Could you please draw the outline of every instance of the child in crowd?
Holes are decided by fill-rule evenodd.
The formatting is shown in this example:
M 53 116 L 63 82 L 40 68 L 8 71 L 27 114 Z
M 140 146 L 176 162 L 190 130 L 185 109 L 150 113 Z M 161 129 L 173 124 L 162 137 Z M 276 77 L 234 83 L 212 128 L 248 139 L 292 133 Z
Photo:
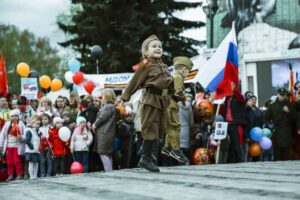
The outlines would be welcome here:
M 179 107 L 179 111 L 180 123 L 181 124 L 180 129 L 180 147 L 182 151 L 189 160 L 190 160 L 191 156 L 190 155 L 190 139 L 191 135 L 190 133 L 192 126 L 193 128 L 194 121 L 192 105 L 192 95 L 188 94 L 186 94 L 186 104 L 187 105 L 183 106 L 182 102 L 178 102 Z
M 227 163 L 228 158 L 228 154 L 230 142 L 230 138 L 227 132 L 227 135 L 225 139 L 218 141 L 214 140 L 213 135 L 215 134 L 213 134 L 209 136 L 210 140 L 210 144 L 214 146 L 216 146 L 215 151 L 215 158 L 216 160 L 217 150 L 217 146 L 220 145 L 219 161 L 218 162 L 219 164 L 223 164 Z M 215 131 L 215 128 L 216 122 L 224 122 L 224 118 L 220 115 L 216 115 L 212 128 L 212 133 L 216 132 Z
M 105 89 L 103 92 L 102 106 L 100 110 L 97 115 L 96 121 L 93 125 L 93 127 L 95 134 L 94 151 L 100 155 L 100 158 L 103 164 L 105 172 L 106 171 L 112 171 L 113 162 L 112 164 L 112 162 L 113 144 L 116 132 L 116 117 L 117 113 L 114 104 L 116 97 L 114 91 L 110 89 Z
M 45 113 L 41 115 L 42 125 L 39 129 L 40 143 L 40 149 L 39 147 L 40 155 L 40 176 L 43 177 L 48 176 L 46 177 L 51 176 L 52 172 L 52 171 L 53 162 L 51 154 L 51 149 L 49 143 L 49 133 L 51 126 L 51 121 L 52 121 L 49 115 Z
M 56 176 L 61 175 L 64 173 L 65 158 L 64 158 L 66 154 L 66 149 L 69 144 L 69 142 L 65 142 L 61 140 L 58 133 L 59 133 L 59 129 L 62 127 L 63 121 L 60 117 L 54 117 L 53 121 L 53 125 L 54 127 L 50 129 L 49 136 L 49 142 L 52 149 L 53 154 L 54 158 L 54 172 Z
M 64 126 L 65 122 L 67 123 L 70 119 L 71 120 L 72 117 L 70 113 L 66 111 L 65 110 L 62 114 L 62 118 L 64 123 L 63 124 Z
M 40 104 L 39 107 L 37 111 L 38 115 L 42 115 L 43 113 L 47 113 L 51 118 L 53 114 L 54 114 L 55 110 L 52 106 L 52 103 L 50 99 L 46 97 L 44 97 L 40 100 Z
M 6 152 L 6 158 L 9 177 L 8 177 L 7 181 L 11 181 L 14 180 L 15 169 L 17 175 L 16 180 L 20 180 L 22 179 L 23 171 L 22 161 L 20 156 L 25 154 L 25 150 L 24 133 L 25 127 L 24 123 L 20 120 L 20 111 L 17 109 L 15 109 L 10 112 L 9 116 L 11 121 L 6 122 L 3 128 L 2 129 L 0 136 L 0 150 L 4 155 Z
M 89 151 L 89 147 L 91 144 L 93 139 L 93 135 L 87 127 L 87 123 L 85 118 L 80 116 L 78 116 L 76 122 L 77 122 L 77 126 L 75 129 L 71 139 L 71 143 L 70 146 L 71 152 L 75 154 L 75 160 L 83 164 L 84 169 L 84 173 L 88 173 L 88 161 Z
M 38 170 L 39 158 L 39 154 L 40 138 L 38 135 L 38 129 L 40 125 L 40 120 L 38 116 L 39 115 L 33 115 L 29 120 L 29 125 L 28 123 L 26 130 L 25 128 L 26 146 L 25 152 L 26 154 L 26 160 L 29 161 L 29 165 L 28 169 L 29 171 L 30 179 L 34 179 L 37 178 Z

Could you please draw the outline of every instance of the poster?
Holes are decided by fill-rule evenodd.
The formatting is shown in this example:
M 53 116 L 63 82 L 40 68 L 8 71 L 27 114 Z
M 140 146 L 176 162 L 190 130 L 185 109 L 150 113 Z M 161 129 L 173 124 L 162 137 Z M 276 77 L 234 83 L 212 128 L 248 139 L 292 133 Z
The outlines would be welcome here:
M 287 89 L 289 88 L 289 84 L 290 72 L 289 64 L 291 64 L 293 70 L 294 76 L 294 83 L 295 83 L 300 80 L 300 59 L 294 59 L 290 60 L 285 60 L 273 61 L 272 64 L 272 87 L 276 89 L 281 88 L 283 87 Z
M 228 122 L 216 122 L 214 135 L 214 139 L 217 140 L 222 140 L 226 138 L 227 134 L 227 132 Z
M 33 99 L 37 99 L 38 91 L 38 86 L 37 79 L 35 78 L 21 78 L 21 95 L 26 97 L 29 100 Z

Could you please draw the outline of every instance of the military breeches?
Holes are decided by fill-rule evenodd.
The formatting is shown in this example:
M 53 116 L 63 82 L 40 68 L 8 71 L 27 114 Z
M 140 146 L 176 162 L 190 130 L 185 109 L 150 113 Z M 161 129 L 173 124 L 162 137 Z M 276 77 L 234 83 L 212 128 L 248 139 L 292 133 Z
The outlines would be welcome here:
M 173 149 L 179 149 L 180 147 L 180 127 L 179 108 L 177 104 L 178 103 L 172 102 L 168 107 L 166 113 L 166 134 L 165 145 L 166 147 L 170 147 Z
M 142 104 L 141 109 L 141 126 L 142 124 L 141 130 L 141 134 L 143 139 L 146 140 L 153 140 L 161 138 L 165 131 L 165 114 L 164 110 L 162 110 L 147 104 Z

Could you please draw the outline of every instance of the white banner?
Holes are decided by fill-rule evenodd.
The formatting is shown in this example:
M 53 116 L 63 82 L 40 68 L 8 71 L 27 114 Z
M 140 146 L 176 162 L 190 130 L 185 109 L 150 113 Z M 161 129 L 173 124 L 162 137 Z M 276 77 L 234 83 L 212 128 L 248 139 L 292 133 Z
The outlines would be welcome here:
M 93 75 L 89 74 L 85 75 L 85 79 L 87 80 L 91 80 L 95 84 L 95 88 L 94 91 L 105 88 L 110 88 L 118 90 L 122 90 L 122 89 L 126 88 L 126 87 L 128 83 L 131 79 L 134 73 L 119 73 L 117 74 L 103 74 Z M 78 88 L 78 92 L 79 96 L 89 94 L 85 91 L 84 86 L 84 84 L 81 84 L 77 86 Z
M 29 100 L 33 99 L 37 99 L 38 91 L 38 87 L 37 78 L 21 78 L 21 95 L 26 97 Z

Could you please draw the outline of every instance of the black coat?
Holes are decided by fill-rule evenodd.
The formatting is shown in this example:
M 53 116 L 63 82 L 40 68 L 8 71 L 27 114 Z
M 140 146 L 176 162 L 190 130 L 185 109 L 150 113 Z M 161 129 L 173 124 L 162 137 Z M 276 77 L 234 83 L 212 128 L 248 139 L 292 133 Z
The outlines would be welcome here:
M 253 108 L 248 108 L 247 110 L 248 118 L 247 131 L 248 137 L 247 135 L 248 139 L 250 137 L 249 135 L 252 128 L 257 127 L 262 128 L 263 126 L 263 113 L 260 109 L 256 108 L 252 109 Z
M 248 120 L 246 108 L 246 102 L 244 98 L 240 93 L 241 92 L 236 92 L 235 94 L 230 97 L 227 97 L 225 103 L 225 118 L 227 121 L 226 116 L 227 111 L 228 113 L 227 106 L 229 100 L 231 110 L 232 120 L 229 124 L 228 129 L 228 133 L 230 140 L 229 152 L 228 157 L 228 162 L 231 163 L 241 162 L 242 160 L 241 150 L 240 145 L 240 140 L 238 128 L 240 125 L 243 129 L 243 140 L 248 136 L 246 127 Z
M 265 114 L 265 121 L 267 122 L 271 121 L 275 124 L 275 129 L 273 137 L 273 146 L 276 147 L 288 147 L 292 146 L 293 142 L 292 136 L 293 134 L 293 130 L 295 126 L 296 114 L 294 107 L 290 102 L 286 100 L 287 101 L 280 102 L 277 100 L 272 104 L 270 105 Z M 289 108 L 289 112 L 282 111 L 284 106 L 286 106 Z
M 89 107 L 80 112 L 79 116 L 85 117 L 88 123 L 89 121 L 92 125 L 94 123 L 97 117 L 98 109 L 96 107 L 92 106 L 90 107 Z

